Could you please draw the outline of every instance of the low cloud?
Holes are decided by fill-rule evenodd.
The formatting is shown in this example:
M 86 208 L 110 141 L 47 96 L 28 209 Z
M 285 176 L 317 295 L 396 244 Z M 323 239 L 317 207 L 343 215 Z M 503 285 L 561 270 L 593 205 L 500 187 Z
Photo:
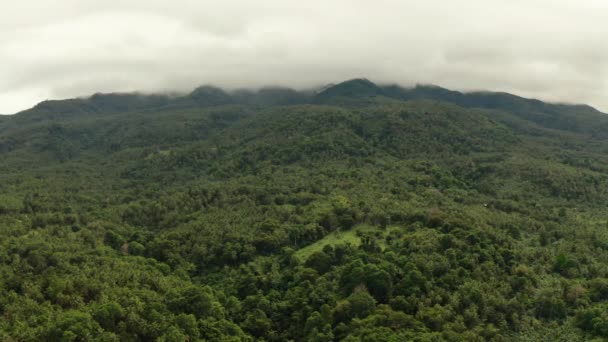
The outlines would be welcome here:
M 602 1 L 530 0 L 441 1 L 437 0 L 317 1 L 297 2 L 273 0 L 255 1 L 187 1 L 133 0 L 121 2 L 65 0 L 49 2 L 23 0 L 0 5 L 0 113 L 13 113 L 46 99 L 81 96 L 101 91 L 187 91 L 201 84 L 212 84 L 229 88 L 281 85 L 304 88 L 356 77 L 366 77 L 379 82 L 393 82 L 402 84 L 431 83 L 459 90 L 488 90 L 505 91 L 550 101 L 587 103 L 608 111 L 608 46 L 606 42 L 608 5 Z

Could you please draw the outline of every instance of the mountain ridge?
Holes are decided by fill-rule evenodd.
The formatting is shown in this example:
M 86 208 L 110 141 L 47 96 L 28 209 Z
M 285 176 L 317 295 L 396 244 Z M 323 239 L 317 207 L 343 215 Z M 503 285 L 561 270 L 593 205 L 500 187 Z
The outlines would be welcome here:
M 506 92 L 478 90 L 474 91 L 458 91 L 431 84 L 417 84 L 411 87 L 402 86 L 395 83 L 377 84 L 365 78 L 355 78 L 335 84 L 331 83 L 326 86 L 309 90 L 297 90 L 293 88 L 280 86 L 266 86 L 255 89 L 239 89 L 228 91 L 214 85 L 203 85 L 196 88 L 189 93 L 183 94 L 146 93 L 138 92 L 123 92 L 97 93 L 84 97 L 42 101 L 31 108 L 7 116 L 27 113 L 45 106 L 66 102 L 80 103 L 84 105 L 116 97 L 127 99 L 132 101 L 138 99 L 144 100 L 148 98 L 169 102 L 200 98 L 202 96 L 207 98 L 215 96 L 222 98 L 214 100 L 219 102 L 202 103 L 206 105 L 218 105 L 237 100 L 239 93 L 249 93 L 249 95 L 257 95 L 271 89 L 288 91 L 309 98 L 324 98 L 337 96 L 335 92 L 345 88 L 350 93 L 346 96 L 358 96 L 381 95 L 393 98 L 408 99 L 419 97 L 434 99 L 441 99 L 447 102 L 455 102 L 454 97 L 473 96 L 484 96 L 507 97 L 532 103 L 578 108 L 595 111 L 595 112 L 605 114 L 591 105 L 579 103 L 567 103 L 543 101 L 539 99 L 525 97 Z M 352 89 L 356 84 L 360 89 Z
M 342 106 L 353 108 L 361 108 L 383 102 L 426 100 L 450 103 L 465 108 L 486 110 L 494 113 L 495 119 L 516 128 L 521 126 L 521 120 L 545 128 L 588 135 L 608 140 L 608 116 L 591 106 L 548 103 L 535 99 L 530 99 L 507 93 L 481 91 L 466 93 L 451 90 L 433 85 L 419 85 L 408 88 L 394 84 L 378 85 L 366 79 L 358 78 L 325 87 L 320 91 L 300 91 L 283 87 L 264 87 L 257 90 L 236 90 L 230 92 L 211 85 L 200 86 L 188 94 L 178 95 L 123 93 L 95 94 L 87 98 L 45 101 L 28 110 L 4 117 L 0 121 L 0 131 L 11 128 L 26 127 L 37 123 L 54 122 L 66 122 L 74 119 L 107 117 L 132 113 L 151 113 L 171 110 L 184 111 L 225 106 L 242 106 L 253 110 L 275 106 L 288 106 L 310 104 Z

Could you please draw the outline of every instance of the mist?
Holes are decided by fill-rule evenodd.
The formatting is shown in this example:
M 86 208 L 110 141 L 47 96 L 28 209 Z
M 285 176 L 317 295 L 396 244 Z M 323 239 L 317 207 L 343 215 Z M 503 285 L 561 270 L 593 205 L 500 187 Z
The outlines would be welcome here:
M 547 101 L 590 104 L 604 111 L 608 111 L 608 47 L 606 43 L 608 4 L 601 1 L 451 1 L 324 1 L 292 2 L 272 0 L 260 1 L 185 1 L 135 0 L 121 2 L 60 0 L 49 3 L 24 0 L 0 5 L 0 113 L 14 113 L 28 108 L 43 100 L 77 97 L 99 92 L 186 92 L 202 84 L 211 84 L 227 89 L 284 86 L 302 89 L 362 76 L 376 82 L 410 86 L 417 83 L 434 84 L 461 91 L 480 90 L 503 91 Z

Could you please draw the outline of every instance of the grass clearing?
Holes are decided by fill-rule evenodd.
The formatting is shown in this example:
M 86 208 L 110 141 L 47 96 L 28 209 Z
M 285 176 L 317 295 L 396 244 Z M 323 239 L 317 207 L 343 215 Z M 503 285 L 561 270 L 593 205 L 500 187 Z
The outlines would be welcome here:
M 349 230 L 332 232 L 321 239 L 311 244 L 296 251 L 295 256 L 302 261 L 306 260 L 309 256 L 318 251 L 320 251 L 327 245 L 335 245 L 343 243 L 350 244 L 353 246 L 359 246 L 361 243 L 361 239 L 358 235 L 359 232 L 366 233 L 381 233 L 384 237 L 391 231 L 395 229 L 399 229 L 399 227 L 393 226 L 385 230 L 383 230 L 379 227 L 363 224 L 356 226 Z M 385 240 L 383 239 L 378 239 L 378 243 L 383 250 L 385 247 Z

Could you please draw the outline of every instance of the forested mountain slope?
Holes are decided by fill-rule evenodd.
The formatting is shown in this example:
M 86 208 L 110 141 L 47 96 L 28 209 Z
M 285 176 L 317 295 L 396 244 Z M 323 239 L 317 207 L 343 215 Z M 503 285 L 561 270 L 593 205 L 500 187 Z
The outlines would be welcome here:
M 283 88 L 230 92 L 206 85 L 186 95 L 97 94 L 89 98 L 44 102 L 29 110 L 0 119 L 0 340 L 207 341 L 540 341 L 577 341 L 608 338 L 608 135 L 608 117 L 588 106 L 543 103 L 503 93 L 461 93 L 427 85 L 408 89 L 356 79 L 307 93 Z

